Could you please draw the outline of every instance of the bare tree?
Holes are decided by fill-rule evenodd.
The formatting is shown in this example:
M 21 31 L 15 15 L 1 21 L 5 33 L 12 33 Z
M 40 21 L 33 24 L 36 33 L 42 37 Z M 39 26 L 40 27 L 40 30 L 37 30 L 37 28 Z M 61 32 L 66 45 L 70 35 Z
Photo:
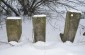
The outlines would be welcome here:
M 19 15 L 13 7 L 12 7 L 3 0 L 0 1 L 2 2 L 9 8 L 17 15 L 15 16 L 19 16 Z
M 18 0 L 18 1 L 18 5 L 21 5 L 21 8 L 19 10 L 18 8 L 16 9 L 20 11 L 18 12 L 19 11 L 15 11 L 17 10 L 11 6 L 11 5 L 7 3 L 9 1 L 7 0 L 1 0 L 1 2 L 2 2 L 8 7 L 18 16 L 20 15 L 19 12 L 25 12 L 24 13 L 24 15 L 32 16 L 32 15 L 40 12 L 41 10 L 45 11 L 47 10 L 41 9 L 41 5 L 44 9 L 44 5 L 45 6 L 49 9 L 61 15 L 61 12 L 57 12 L 59 11 L 55 9 L 55 7 L 58 8 L 59 6 L 63 7 L 67 10 L 69 8 L 79 10 L 77 9 L 76 9 L 75 4 L 79 5 L 83 5 L 84 7 L 85 3 L 85 2 L 79 0 L 75 1 L 77 0 L 73 1 L 67 0 L 64 1 L 60 0 Z M 69 4 L 70 3 L 74 4 L 74 6 Z M 14 0 L 16 1 L 17 1 L 17 0 Z M 13 2 L 14 1 L 12 1 L 12 2 Z M 11 1 L 11 0 L 10 0 L 10 1 Z

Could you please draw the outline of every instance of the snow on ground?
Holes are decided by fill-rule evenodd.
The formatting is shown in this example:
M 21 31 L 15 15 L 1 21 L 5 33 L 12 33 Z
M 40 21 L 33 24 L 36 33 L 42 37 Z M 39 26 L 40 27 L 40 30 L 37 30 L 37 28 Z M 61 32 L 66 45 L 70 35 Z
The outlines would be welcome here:
M 39 55 L 58 55 L 56 54 L 60 55 L 64 55 L 62 54 L 69 55 L 84 55 L 85 53 L 85 48 L 84 50 L 85 46 L 85 45 L 77 45 L 73 44 L 68 41 L 65 43 L 46 43 L 39 41 L 39 42 L 32 44 L 34 43 L 28 44 L 30 43 L 23 44 L 25 45 L 12 46 L 12 47 L 1 50 L 0 51 L 0 55 L 36 55 L 34 54 Z
M 39 41 L 35 43 L 31 43 L 33 42 L 33 33 L 32 20 L 27 20 L 27 19 L 23 21 L 22 25 L 22 29 L 23 33 L 22 31 L 22 36 L 19 42 L 12 41 L 8 43 L 7 42 L 6 28 L 5 27 L 7 26 L 3 25 L 3 27 L 0 31 L 0 55 L 85 55 L 85 36 L 82 35 L 85 30 L 82 29 L 81 25 L 84 25 L 85 27 L 85 20 L 83 19 L 81 19 L 79 27 L 77 33 L 74 43 L 69 42 L 71 41 L 67 41 L 64 43 L 62 42 L 60 38 L 59 33 L 63 33 L 64 29 L 64 22 L 62 21 L 57 21 L 54 19 L 50 21 L 52 23 L 50 24 L 47 20 L 46 31 L 46 42 Z M 57 25 L 54 25 L 55 24 Z M 54 26 L 56 27 L 53 27 Z

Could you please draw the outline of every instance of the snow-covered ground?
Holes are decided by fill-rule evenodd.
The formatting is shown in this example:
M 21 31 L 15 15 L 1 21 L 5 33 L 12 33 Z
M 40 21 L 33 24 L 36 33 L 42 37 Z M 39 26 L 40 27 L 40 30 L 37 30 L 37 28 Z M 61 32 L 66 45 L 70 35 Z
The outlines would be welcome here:
M 85 53 L 85 48 L 84 50 L 85 46 L 85 45 L 76 45 L 69 42 L 69 41 L 65 43 L 58 43 L 60 42 L 52 43 L 48 43 L 40 42 L 41 41 L 38 42 L 33 44 L 31 43 L 27 43 L 23 45 L 17 45 L 17 44 L 16 42 L 15 46 L 10 47 L 3 49 L 0 50 L 0 55 L 29 55 L 27 54 L 32 55 L 36 55 L 34 54 L 39 55 L 58 55 L 56 54 L 60 55 L 64 55 L 62 54 L 69 55 L 84 55 Z M 19 43 L 18 42 L 18 44 L 19 44 Z
M 64 27 L 65 21 L 61 20 L 58 20 L 54 19 L 48 21 L 48 20 L 47 18 L 46 29 L 46 42 L 43 42 L 39 41 L 35 43 L 31 43 L 33 42 L 33 33 L 32 20 L 30 20 L 24 19 L 22 25 L 22 35 L 20 41 L 18 43 L 14 41 L 12 41 L 8 43 L 7 42 L 6 26 L 5 23 L 2 28 L 1 30 L 0 28 L 0 55 L 85 55 L 85 36 L 83 36 L 84 31 L 85 33 L 85 28 L 81 26 L 81 25 L 85 26 L 85 19 L 81 19 L 80 22 L 80 24 L 77 32 L 76 37 L 74 41 L 74 43 L 69 42 L 71 41 L 67 41 L 64 43 L 62 42 L 60 38 L 59 33 L 63 33 L 64 29 Z M 50 21 L 50 23 L 48 22 Z

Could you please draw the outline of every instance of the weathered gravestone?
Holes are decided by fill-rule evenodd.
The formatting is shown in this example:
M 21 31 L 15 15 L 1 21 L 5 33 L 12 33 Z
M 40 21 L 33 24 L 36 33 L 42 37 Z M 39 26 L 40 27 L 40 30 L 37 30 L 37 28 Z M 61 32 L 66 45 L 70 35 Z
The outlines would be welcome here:
M 20 38 L 22 33 L 22 21 L 20 17 L 7 17 L 6 22 L 6 27 L 8 39 L 8 42 L 13 41 L 19 41 Z
M 73 42 L 76 34 L 79 23 L 80 19 L 81 13 L 80 11 L 74 11 L 76 10 L 72 11 L 74 10 L 69 10 L 66 15 L 65 25 L 64 32 L 64 33 L 61 37 L 61 39 L 64 43 L 65 41 L 69 41 Z
M 34 15 L 32 19 L 33 25 L 34 37 L 34 42 L 40 41 L 44 41 L 45 43 L 45 37 L 46 33 L 45 35 L 46 31 L 46 15 Z

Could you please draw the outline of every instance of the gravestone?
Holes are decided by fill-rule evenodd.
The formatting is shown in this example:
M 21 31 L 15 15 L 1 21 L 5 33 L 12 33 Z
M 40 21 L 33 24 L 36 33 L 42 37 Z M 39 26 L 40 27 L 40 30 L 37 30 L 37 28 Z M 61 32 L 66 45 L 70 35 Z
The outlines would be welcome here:
M 6 28 L 7 32 L 8 42 L 13 41 L 17 41 L 18 42 L 21 36 L 22 32 L 22 21 L 20 17 L 7 17 L 6 22 Z
M 73 42 L 76 34 L 79 23 L 81 15 L 81 12 L 79 11 L 74 10 L 71 10 L 67 11 L 65 23 L 64 34 L 61 34 L 64 36 L 61 36 L 61 39 L 64 43 L 65 41 L 69 41 Z
M 34 15 L 32 19 L 33 25 L 34 37 L 34 42 L 40 41 L 44 41 L 45 43 L 45 37 L 46 33 L 45 35 L 46 31 L 46 15 Z

